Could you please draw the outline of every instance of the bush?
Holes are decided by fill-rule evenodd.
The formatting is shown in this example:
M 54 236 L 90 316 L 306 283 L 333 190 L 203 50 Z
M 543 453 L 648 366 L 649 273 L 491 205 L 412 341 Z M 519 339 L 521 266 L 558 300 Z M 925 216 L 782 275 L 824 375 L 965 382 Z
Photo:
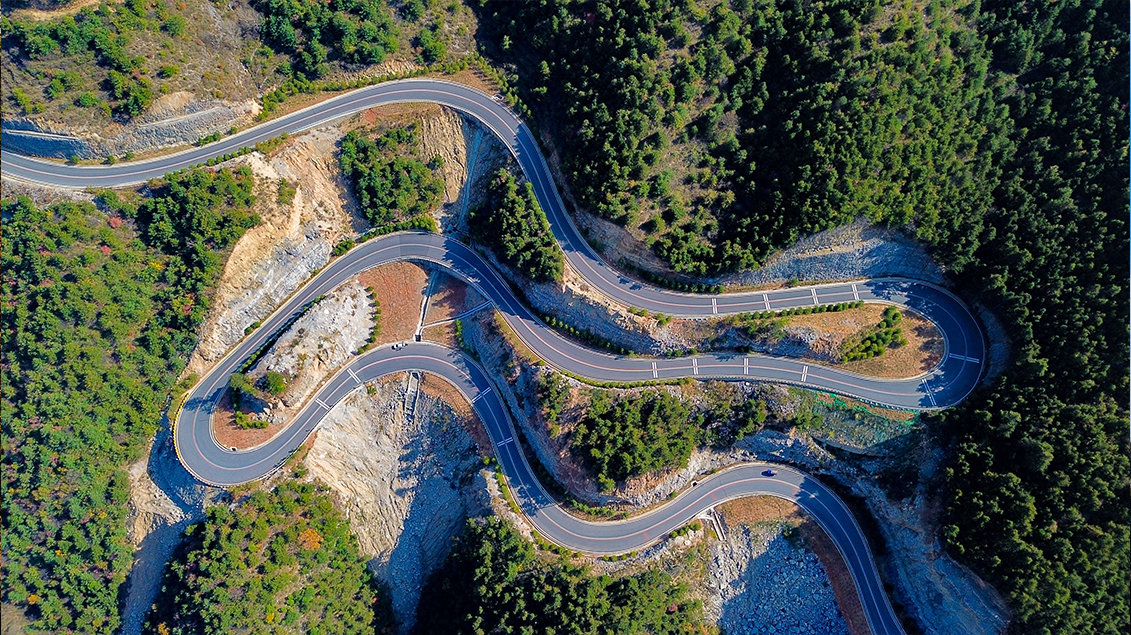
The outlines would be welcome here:
M 588 463 L 606 491 L 611 489 L 614 480 L 621 480 L 666 468 L 684 465 L 699 440 L 699 427 L 691 422 L 691 411 L 682 401 L 663 391 L 652 391 L 640 397 L 613 399 L 604 392 L 597 392 L 593 397 L 586 417 L 576 428 L 571 443 L 576 453 Z
M 379 595 L 376 581 L 368 570 L 347 522 L 336 509 L 328 491 L 314 484 L 285 482 L 272 491 L 256 491 L 233 510 L 226 505 L 211 506 L 206 519 L 186 529 L 185 541 L 168 564 L 157 600 L 147 620 L 145 632 L 179 634 L 248 632 L 278 624 L 283 631 L 342 633 L 384 632 L 391 624 L 387 601 Z
M 507 522 L 493 516 L 482 523 L 469 520 L 462 536 L 455 542 L 444 566 L 430 577 L 423 590 L 417 610 L 416 633 L 493 633 L 514 632 L 543 633 L 694 633 L 707 631 L 699 601 L 691 599 L 688 587 L 654 568 L 628 577 L 595 576 L 585 567 L 573 566 L 563 559 L 574 554 L 537 536 L 536 543 L 562 556 L 556 562 L 541 564 L 532 546 Z
M 264 377 L 264 387 L 267 392 L 276 396 L 283 394 L 286 390 L 287 384 L 285 376 L 281 373 L 276 371 L 268 371 Z
M 906 345 L 907 341 L 903 334 L 900 326 L 902 315 L 897 307 L 889 306 L 884 311 L 880 322 L 874 327 L 867 330 L 862 334 L 846 340 L 841 347 L 842 361 L 855 361 L 867 359 L 881 355 L 887 348 L 895 348 Z

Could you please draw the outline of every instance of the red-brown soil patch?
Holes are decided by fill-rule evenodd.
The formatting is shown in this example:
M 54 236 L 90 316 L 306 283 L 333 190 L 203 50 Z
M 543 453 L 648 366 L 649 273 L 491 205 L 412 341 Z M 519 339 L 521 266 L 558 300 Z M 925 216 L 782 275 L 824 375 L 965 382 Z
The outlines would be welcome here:
M 357 279 L 360 283 L 373 289 L 380 304 L 380 332 L 375 342 L 377 346 L 394 342 L 412 340 L 419 322 L 422 299 L 429 275 L 421 266 L 412 263 L 400 262 L 381 266 L 359 274 Z
M 941 361 L 944 349 L 944 343 L 941 332 L 935 325 L 916 312 L 906 310 L 902 310 L 901 332 L 907 341 L 906 345 L 896 348 L 889 348 L 880 356 L 869 359 L 846 363 L 843 368 L 859 373 L 872 376 L 898 378 L 916 376 L 929 370 Z M 883 305 L 866 305 L 859 310 L 871 308 L 876 314 L 871 326 L 880 323 Z M 827 313 L 817 315 L 836 315 Z
M 252 448 L 266 442 L 287 426 L 287 423 L 269 424 L 267 428 L 257 429 L 245 429 L 237 425 L 235 421 L 235 414 L 229 393 L 225 393 L 214 412 L 212 420 L 212 429 L 213 435 L 218 444 L 225 448 L 234 448 L 238 450 L 243 450 Z
M 437 278 L 432 290 L 425 317 L 425 324 L 451 319 L 471 307 L 467 305 L 467 285 L 463 282 L 445 274 L 440 274 Z
M 449 322 L 443 324 L 427 327 L 422 332 L 422 339 L 438 343 L 452 348 L 459 349 L 459 344 L 455 334 L 454 324 Z

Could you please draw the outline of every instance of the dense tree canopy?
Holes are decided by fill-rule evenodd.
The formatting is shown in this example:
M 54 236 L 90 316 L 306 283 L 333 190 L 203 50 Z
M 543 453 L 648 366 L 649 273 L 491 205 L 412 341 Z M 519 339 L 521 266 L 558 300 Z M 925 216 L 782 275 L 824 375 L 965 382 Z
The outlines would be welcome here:
M 178 175 L 152 185 L 152 195 L 137 206 L 114 199 L 118 212 L 108 216 L 89 204 L 59 203 L 42 210 L 25 198 L 3 202 L 0 332 L 2 339 L 2 485 L 3 600 L 23 608 L 39 630 L 60 632 L 111 633 L 119 627 L 118 592 L 133 559 L 125 537 L 129 480 L 121 466 L 138 457 L 160 421 L 168 395 L 196 341 L 195 331 L 207 304 L 206 290 L 220 273 L 219 253 L 256 219 L 245 211 L 251 200 L 249 174 L 200 172 Z M 159 209 L 176 219 L 178 231 L 197 240 L 190 244 L 131 228 L 121 211 L 149 219 L 160 217 Z
M 313 484 L 286 481 L 271 492 L 258 491 L 233 509 L 221 504 L 210 508 L 207 519 L 186 529 L 186 540 L 168 566 L 159 597 L 145 627 L 146 632 L 184 634 L 248 632 L 349 634 L 386 631 L 389 617 L 378 601 L 375 580 L 358 548 L 358 543 L 328 494 Z
M 340 165 L 344 173 L 349 177 L 365 217 L 375 226 L 404 221 L 429 212 L 438 204 L 444 187 L 442 180 L 434 174 L 435 163 L 425 164 L 421 157 L 415 124 L 402 128 L 393 128 L 373 140 L 354 130 L 341 141 Z
M 700 601 L 690 599 L 687 587 L 654 569 L 636 575 L 617 578 L 592 575 L 587 569 L 562 562 L 546 562 L 537 558 L 532 546 L 507 522 L 493 516 L 485 522 L 469 521 L 463 536 L 457 541 L 444 567 L 433 575 L 424 588 L 417 611 L 416 634 L 508 633 L 513 632 L 597 634 L 656 635 L 706 631 Z
M 334 57 L 353 64 L 378 64 L 398 49 L 398 31 L 386 3 L 375 0 L 258 0 L 255 5 L 263 15 L 261 33 L 262 39 L 277 51 L 292 56 L 291 72 L 300 79 L 317 79 L 329 71 L 328 62 Z
M 506 2 L 488 2 L 481 12 L 487 31 L 504 59 L 515 62 L 521 89 L 563 152 L 568 183 L 582 207 L 643 230 L 656 253 L 681 272 L 708 273 L 756 265 L 774 248 L 860 215 L 906 228 L 931 246 L 968 298 L 979 299 L 998 315 L 1015 350 L 1004 375 L 944 418 L 950 443 L 947 544 L 1005 592 L 1016 610 L 1018 632 L 1120 631 L 1129 629 L 1128 463 L 1128 4 L 1120 1 L 1072 0 L 1046 4 L 999 1 L 885 5 L 867 0 L 838 0 L 817 4 L 788 0 L 744 0 L 717 4 L 630 0 L 602 3 L 544 0 L 515 9 Z
M 578 426 L 571 442 L 583 457 L 588 461 L 604 488 L 611 489 L 614 480 L 620 480 L 669 467 L 685 465 L 699 438 L 699 428 L 690 418 L 690 410 L 682 401 L 666 392 L 656 391 L 641 397 L 614 399 L 604 391 L 594 393 L 585 418 Z
M 1014 118 L 1014 148 L 1005 158 L 995 200 L 1000 212 L 990 215 L 965 278 L 1007 322 L 1016 358 L 1001 380 L 945 417 L 953 436 L 954 456 L 949 473 L 951 493 L 946 538 L 951 546 L 1006 590 L 1016 609 L 1018 632 L 1121 632 L 1131 628 L 1131 546 L 1129 542 L 1128 351 L 1128 66 L 1127 3 L 1066 2 L 1023 9 L 1012 2 L 986 2 L 982 22 L 1001 69 L 1018 75 L 1018 87 L 1005 102 Z
M 755 266 L 775 249 L 809 233 L 835 226 L 862 214 L 881 222 L 913 225 L 921 238 L 933 244 L 946 236 L 950 251 L 968 258 L 971 238 L 940 227 L 976 229 L 990 201 L 991 154 L 1004 113 L 987 87 L 986 54 L 966 18 L 936 1 L 923 14 L 908 5 L 882 15 L 871 1 L 841 0 L 816 4 L 787 0 L 759 0 L 698 6 L 693 2 L 629 0 L 595 4 L 565 0 L 545 0 L 516 7 L 506 2 L 490 2 L 482 12 L 488 29 L 512 39 L 521 82 L 539 114 L 563 124 L 561 138 L 570 184 L 580 203 L 594 212 L 644 230 L 654 250 L 678 271 L 702 274 Z
M 562 276 L 564 256 L 551 230 L 546 216 L 535 198 L 532 185 L 528 182 L 520 189 L 513 175 L 505 169 L 500 169 L 488 185 L 488 198 L 483 208 L 473 213 L 469 219 L 469 225 L 478 240 L 496 249 L 501 259 L 532 280 L 539 281 L 560 281 Z

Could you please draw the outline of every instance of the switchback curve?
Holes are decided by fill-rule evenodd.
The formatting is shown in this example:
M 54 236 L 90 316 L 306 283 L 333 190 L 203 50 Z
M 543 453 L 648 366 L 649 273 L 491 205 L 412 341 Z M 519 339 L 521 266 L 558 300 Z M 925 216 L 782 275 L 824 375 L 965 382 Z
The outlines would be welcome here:
M 843 503 L 815 479 L 780 465 L 776 477 L 762 477 L 763 464 L 743 465 L 721 472 L 648 514 L 621 522 L 587 523 L 565 513 L 545 493 L 513 441 L 513 429 L 483 372 L 457 353 L 430 344 L 412 344 L 399 355 L 385 347 L 360 356 L 328 382 L 280 436 L 248 452 L 226 452 L 211 437 L 211 415 L 232 371 L 306 303 L 364 269 L 401 259 L 439 263 L 491 297 L 518 334 L 537 354 L 562 370 L 600 381 L 647 381 L 681 377 L 755 379 L 795 384 L 845 394 L 880 404 L 917 410 L 947 407 L 961 401 L 979 381 L 985 349 L 981 329 L 965 306 L 949 293 L 932 285 L 904 280 L 868 280 L 774 291 L 711 296 L 674 293 L 644 285 L 615 271 L 596 255 L 570 220 L 532 133 L 510 110 L 473 88 L 437 80 L 405 80 L 359 89 L 248 130 L 208 146 L 150 160 L 113 166 L 72 166 L 42 161 L 0 150 L 0 164 L 6 176 L 61 187 L 109 187 L 136 184 L 288 132 L 298 132 L 383 104 L 420 101 L 451 106 L 493 131 L 510 151 L 528 177 L 570 264 L 600 292 L 627 305 L 669 315 L 695 317 L 859 300 L 895 303 L 914 309 L 938 324 L 947 344 L 941 364 L 922 376 L 901 380 L 879 380 L 824 366 L 762 355 L 715 354 L 672 360 L 616 357 L 590 351 L 554 333 L 529 313 L 498 274 L 473 250 L 449 238 L 409 232 L 366 243 L 331 263 L 222 360 L 190 393 L 175 426 L 175 445 L 187 469 L 202 480 L 224 486 L 256 479 L 271 471 L 302 442 L 332 406 L 359 383 L 398 370 L 427 370 L 452 381 L 470 400 L 488 429 L 521 508 L 545 536 L 562 546 L 592 553 L 620 553 L 654 542 L 717 502 L 758 493 L 792 499 L 808 511 L 829 533 L 848 562 L 871 626 L 877 632 L 901 631 L 859 527 Z

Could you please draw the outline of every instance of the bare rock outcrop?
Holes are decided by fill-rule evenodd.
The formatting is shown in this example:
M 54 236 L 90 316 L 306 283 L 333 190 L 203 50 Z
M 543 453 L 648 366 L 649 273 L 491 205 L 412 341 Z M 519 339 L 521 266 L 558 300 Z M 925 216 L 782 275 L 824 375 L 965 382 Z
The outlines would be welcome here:
M 408 373 L 373 384 L 373 395 L 359 389 L 338 405 L 323 421 L 305 461 L 312 475 L 329 484 L 360 543 L 362 552 L 373 558 L 369 565 L 389 586 L 394 612 L 405 632 L 411 628 L 420 591 L 429 574 L 441 565 L 448 552 L 451 538 L 459 533 L 466 517 L 485 513 L 489 505 L 486 483 L 480 473 L 482 465 L 461 415 L 445 403 L 420 390 L 420 377 Z
M 257 381 L 271 371 L 282 373 L 287 379 L 286 390 L 275 403 L 270 404 L 270 419 L 272 423 L 283 423 L 293 415 L 295 410 L 307 401 L 325 378 L 345 364 L 368 339 L 374 325 L 375 307 L 366 289 L 352 279 L 328 294 L 301 317 L 279 338 L 271 349 L 248 374 L 252 382 Z
M 237 243 L 227 261 L 213 299 L 213 306 L 202 327 L 200 342 L 189 365 L 190 371 L 199 372 L 243 337 L 246 328 L 267 315 L 329 260 L 334 244 L 343 237 L 354 233 L 354 227 L 362 222 L 342 209 L 345 187 L 333 155 L 334 145 L 341 134 L 334 128 L 305 133 L 270 159 L 256 152 L 236 160 L 249 166 L 261 182 L 257 190 L 262 224 L 250 230 Z M 278 202 L 277 185 L 283 178 L 297 187 L 290 203 Z
M 829 579 L 817 556 L 806 548 L 789 541 L 783 532 L 787 525 L 762 523 L 753 527 L 743 524 L 730 531 L 724 540 L 712 542 L 709 548 L 710 559 L 706 584 L 710 596 L 705 606 L 708 617 L 716 620 L 724 632 L 735 635 L 752 634 L 795 634 L 818 635 L 849 634 L 848 626 L 839 610 Z

